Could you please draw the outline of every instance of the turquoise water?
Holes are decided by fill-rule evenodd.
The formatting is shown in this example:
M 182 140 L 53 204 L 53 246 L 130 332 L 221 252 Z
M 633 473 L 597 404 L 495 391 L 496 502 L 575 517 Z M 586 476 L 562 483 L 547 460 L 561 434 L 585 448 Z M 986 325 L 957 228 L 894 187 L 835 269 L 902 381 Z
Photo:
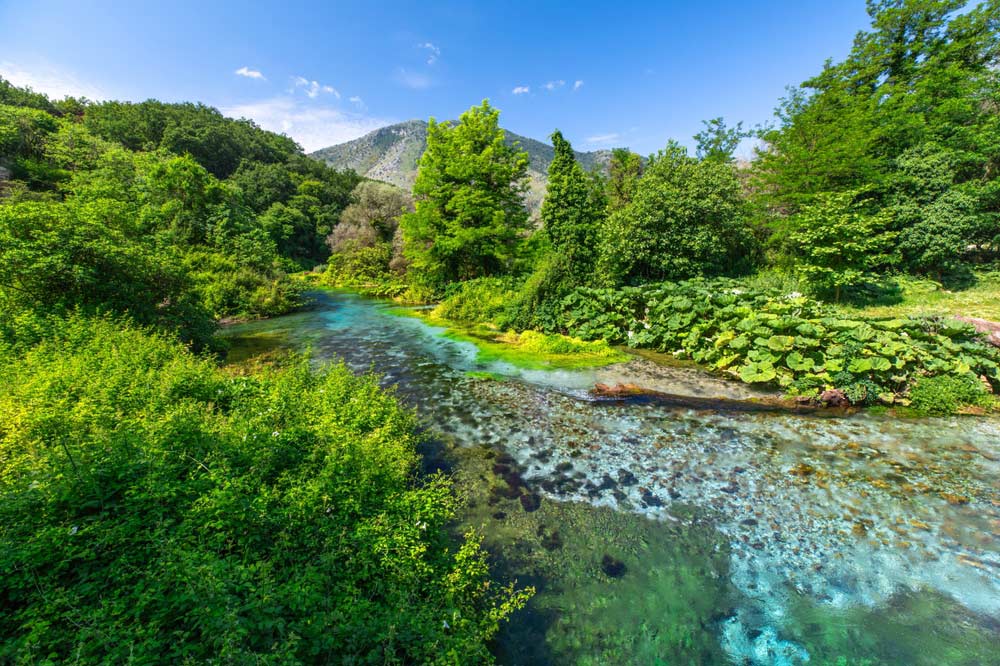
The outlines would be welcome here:
M 749 397 L 749 390 L 690 370 L 662 367 L 643 360 L 591 371 L 525 371 L 503 363 L 480 364 L 473 344 L 453 340 L 418 319 L 392 316 L 385 305 L 349 295 L 322 293 L 312 311 L 229 329 L 237 351 L 259 350 L 271 344 L 310 347 L 317 362 L 339 357 L 358 372 L 373 370 L 421 415 L 431 432 L 459 446 L 504 456 L 502 475 L 515 468 L 525 496 L 538 499 L 546 525 L 512 522 L 520 497 L 494 498 L 484 528 L 503 552 L 526 529 L 538 531 L 543 547 L 522 558 L 551 579 L 498 645 L 498 657 L 507 663 L 822 664 L 1000 664 L 1000 420 L 979 418 L 899 419 L 865 414 L 848 417 L 679 409 L 659 404 L 596 402 L 586 392 L 596 382 L 634 382 L 672 393 L 729 398 Z M 622 570 L 599 564 L 572 566 L 584 551 L 597 563 L 602 554 L 602 531 L 608 534 L 605 550 L 621 552 Z M 542 656 L 510 645 L 526 638 L 553 644 Z M 543 609 L 562 619 L 531 633 Z M 495 382 L 470 376 L 470 372 L 488 372 L 507 379 Z M 526 514 L 538 508 L 533 500 L 521 502 Z M 526 576 L 524 562 L 509 569 Z M 564 534 L 553 547 L 551 533 Z M 695 618 L 687 611 L 705 605 Z M 677 632 L 683 621 L 695 628 Z

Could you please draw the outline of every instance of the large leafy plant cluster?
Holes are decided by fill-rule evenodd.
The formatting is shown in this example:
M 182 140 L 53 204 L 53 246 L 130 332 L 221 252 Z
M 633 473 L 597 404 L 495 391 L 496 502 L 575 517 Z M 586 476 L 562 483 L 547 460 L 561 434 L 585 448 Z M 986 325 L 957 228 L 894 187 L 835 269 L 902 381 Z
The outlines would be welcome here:
M 921 377 L 946 376 L 976 379 L 983 376 L 994 390 L 1000 388 L 1000 353 L 983 344 L 972 327 L 957 321 L 928 318 L 846 318 L 841 311 L 794 293 L 765 289 L 749 289 L 739 281 L 725 279 L 699 280 L 611 289 L 579 288 L 562 302 L 562 325 L 570 334 L 586 339 L 602 339 L 635 347 L 670 352 L 735 376 L 747 383 L 778 385 L 793 393 L 812 394 L 829 387 L 846 390 L 853 402 L 868 403 L 905 395 Z
M 0 663 L 348 663 L 352 664 L 489 663 L 485 645 L 501 620 L 523 601 L 523 595 L 488 584 L 486 557 L 472 538 L 456 544 L 447 533 L 457 502 L 443 476 L 419 477 L 415 416 L 378 387 L 375 377 L 356 377 L 341 365 L 315 373 L 304 359 L 281 370 L 248 377 L 226 374 L 163 337 L 124 327 L 118 322 L 73 317 L 52 321 L 42 340 L 25 352 L 0 354 L 0 646 Z

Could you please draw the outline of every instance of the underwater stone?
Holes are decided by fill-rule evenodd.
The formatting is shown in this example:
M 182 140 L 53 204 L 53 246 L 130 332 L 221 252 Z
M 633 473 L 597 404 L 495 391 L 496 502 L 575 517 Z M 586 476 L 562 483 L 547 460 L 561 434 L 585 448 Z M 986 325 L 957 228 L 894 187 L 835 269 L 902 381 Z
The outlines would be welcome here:
M 525 512 L 534 512 L 540 507 L 541 497 L 533 492 L 529 494 L 520 495 L 519 500 Z
M 503 464 L 512 466 L 516 465 L 516 461 L 513 457 L 506 453 L 502 453 L 497 456 L 496 461 Z
M 543 463 L 549 462 L 553 454 L 553 449 L 550 448 L 535 452 L 532 456 Z
M 605 554 L 602 559 L 601 564 L 601 571 L 611 578 L 620 578 L 626 573 L 627 569 L 626 565 L 621 561 L 607 554 Z
M 618 469 L 618 483 L 625 486 L 630 486 L 636 484 L 638 481 L 634 474 L 630 471 L 623 469 Z
M 645 506 L 650 507 L 659 507 L 663 506 L 663 501 L 646 488 L 642 494 L 642 500 Z

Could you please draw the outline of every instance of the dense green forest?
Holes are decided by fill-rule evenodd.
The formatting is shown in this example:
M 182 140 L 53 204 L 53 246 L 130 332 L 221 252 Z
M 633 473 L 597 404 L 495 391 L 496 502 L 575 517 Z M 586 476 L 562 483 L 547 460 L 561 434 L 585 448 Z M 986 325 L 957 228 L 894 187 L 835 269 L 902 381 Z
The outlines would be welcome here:
M 559 130 L 538 225 L 524 205 L 528 156 L 505 142 L 498 111 L 484 101 L 451 122 L 431 122 L 413 193 L 334 170 L 306 156 L 294 141 L 202 105 L 54 100 L 0 79 L 0 602 L 0 661 L 14 663 L 227 662 L 246 663 L 487 663 L 487 642 L 528 593 L 492 583 L 476 535 L 449 536 L 457 505 L 447 478 L 419 475 L 417 420 L 371 377 L 354 377 L 342 366 L 313 370 L 305 358 L 247 377 L 219 367 L 218 321 L 279 315 L 304 305 L 303 289 L 318 282 L 412 303 L 439 303 L 437 313 L 458 323 L 582 338 L 667 352 L 717 372 L 815 402 L 832 390 L 855 405 L 904 405 L 921 414 L 990 409 L 1000 388 L 1000 356 L 970 325 L 939 317 L 864 315 L 855 306 L 892 301 L 913 275 L 959 289 L 975 285 L 1000 259 L 1000 4 L 993 0 L 968 9 L 958 0 L 869 1 L 872 28 L 858 35 L 848 57 L 787 92 L 772 124 L 749 131 L 718 118 L 706 122 L 693 154 L 676 142 L 647 157 L 618 148 L 606 172 L 586 172 Z M 754 160 L 739 163 L 733 152 L 748 137 L 758 141 Z

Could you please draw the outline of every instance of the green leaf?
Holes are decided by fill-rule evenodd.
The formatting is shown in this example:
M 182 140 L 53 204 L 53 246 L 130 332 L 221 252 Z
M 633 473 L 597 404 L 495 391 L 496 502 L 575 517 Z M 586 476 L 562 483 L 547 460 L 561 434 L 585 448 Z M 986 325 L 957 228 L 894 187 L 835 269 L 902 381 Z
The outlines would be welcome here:
M 795 338 L 791 336 L 780 335 L 776 335 L 770 337 L 767 341 L 767 346 L 772 350 L 782 352 L 791 350 L 794 346 Z
M 809 371 L 813 369 L 814 363 L 812 359 L 804 356 L 798 352 L 793 351 L 786 357 L 785 362 L 790 369 L 797 372 L 805 371 Z
M 741 380 L 747 383 L 760 383 L 772 381 L 777 375 L 773 365 L 751 362 L 741 368 L 739 374 Z

